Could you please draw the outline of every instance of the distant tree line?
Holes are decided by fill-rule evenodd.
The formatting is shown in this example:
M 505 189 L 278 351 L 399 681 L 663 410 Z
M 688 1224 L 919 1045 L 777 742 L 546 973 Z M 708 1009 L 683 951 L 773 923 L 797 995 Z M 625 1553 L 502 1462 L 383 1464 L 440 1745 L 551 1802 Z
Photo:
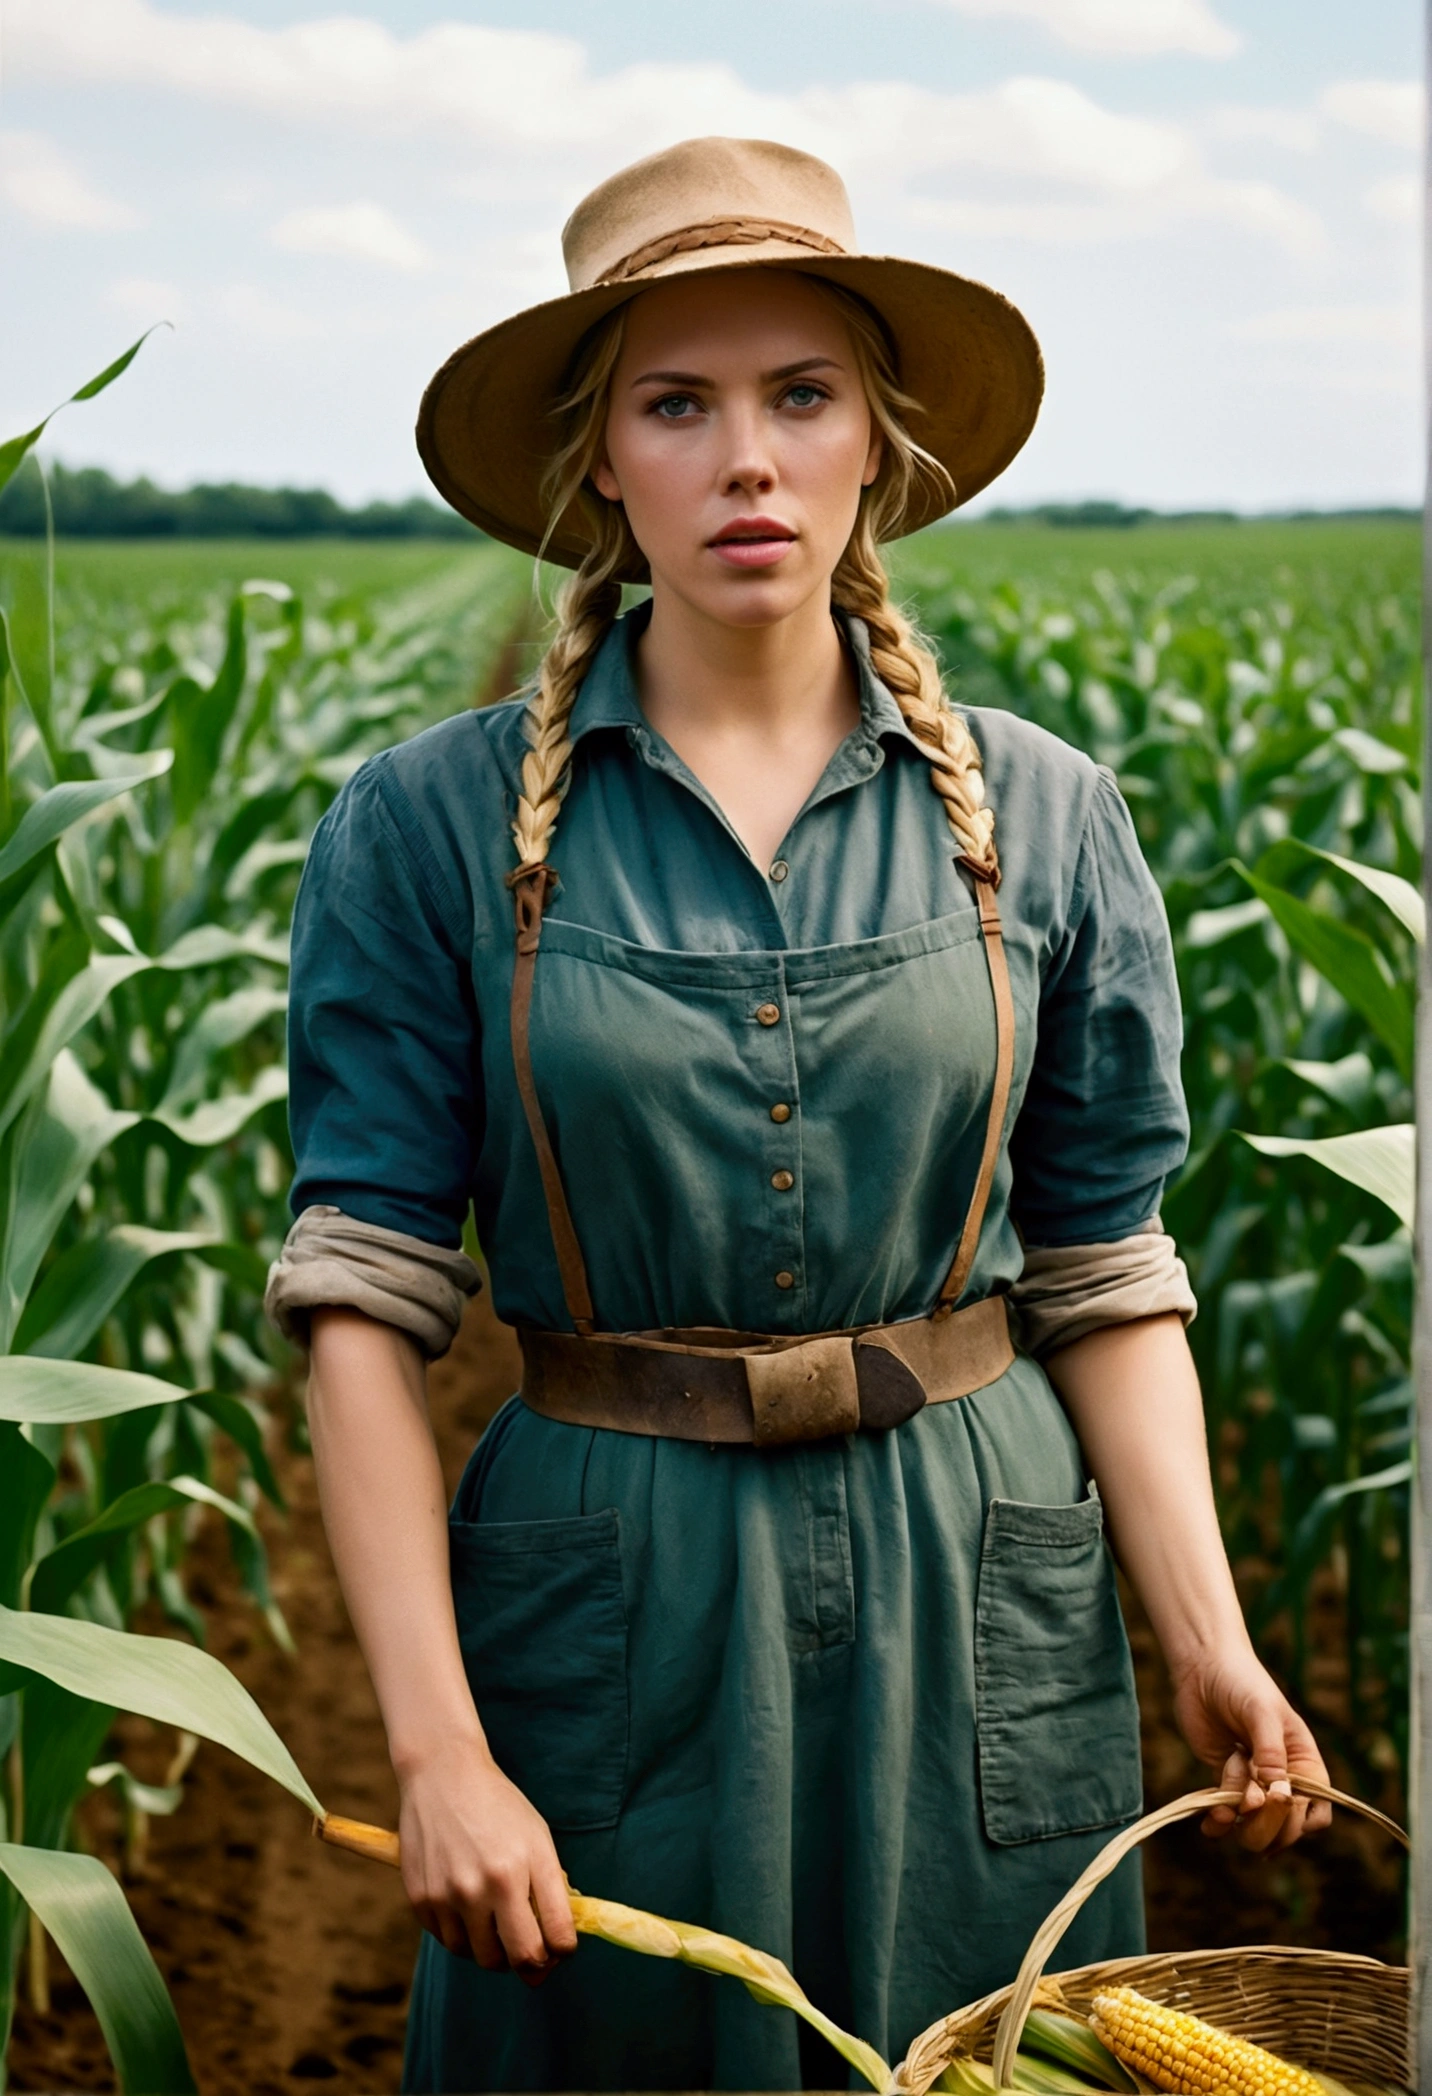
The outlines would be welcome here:
M 350 508 L 322 489 L 266 488 L 235 483 L 203 484 L 175 492 L 161 488 L 146 478 L 123 483 L 97 467 L 74 470 L 53 463 L 48 474 L 56 531 L 71 538 L 292 538 L 307 537 L 468 539 L 478 535 L 456 512 L 420 496 Z M 38 471 L 19 473 L 0 494 L 0 535 L 43 536 L 45 529 L 44 494 Z
M 1072 503 L 1049 503 L 1020 508 L 1000 506 L 984 511 L 974 521 L 981 523 L 1045 524 L 1057 528 L 1128 528 L 1148 524 L 1234 524 L 1252 520 L 1242 513 L 1227 509 L 1167 511 L 1127 506 L 1109 499 L 1095 499 Z M 1420 510 L 1388 505 L 1345 510 L 1303 510 L 1261 513 L 1255 521 L 1299 522 L 1334 518 L 1380 520 L 1419 518 Z

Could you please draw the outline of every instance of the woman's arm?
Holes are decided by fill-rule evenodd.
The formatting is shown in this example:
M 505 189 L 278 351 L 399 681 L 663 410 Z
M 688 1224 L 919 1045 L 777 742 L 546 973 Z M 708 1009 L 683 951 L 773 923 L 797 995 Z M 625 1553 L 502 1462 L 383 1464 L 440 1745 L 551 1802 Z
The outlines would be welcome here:
M 532 1981 L 578 1947 L 562 1873 L 546 1823 L 495 1764 L 475 1710 L 459 1650 L 449 1572 L 446 1496 L 427 1408 L 424 1362 L 408 1335 L 351 1309 L 314 1310 L 308 1411 L 322 1513 L 345 1599 L 377 1693 L 401 1795 L 400 1829 L 404 1885 L 421 1922 L 454 1954 L 472 1954 L 487 1969 L 513 1968 Z
M 1198 1377 L 1179 1316 L 1165 1315 L 1105 1326 L 1057 1351 L 1044 1363 L 1079 1438 L 1090 1472 L 1098 1483 L 1114 1552 L 1145 1607 L 1170 1669 L 1179 1725 L 1200 1760 L 1222 1771 L 1223 1786 L 1245 1788 L 1240 1815 L 1222 1807 L 1205 1821 L 1205 1831 L 1219 1836 L 1236 1823 L 1243 1843 L 1254 1850 L 1285 1846 L 1330 1819 L 1329 1805 L 1292 1797 L 1288 1770 L 1328 1781 L 1311 1733 L 1258 1660 L 1247 1633 L 1217 1522 Z

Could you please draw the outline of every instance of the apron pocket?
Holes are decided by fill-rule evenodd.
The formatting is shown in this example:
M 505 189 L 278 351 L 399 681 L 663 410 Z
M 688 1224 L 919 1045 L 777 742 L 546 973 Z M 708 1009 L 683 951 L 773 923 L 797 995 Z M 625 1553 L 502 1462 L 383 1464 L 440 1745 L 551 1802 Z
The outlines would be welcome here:
M 611 1508 L 591 1516 L 521 1523 L 449 1523 L 451 1570 L 460 1645 L 474 1701 L 497 1763 L 556 1831 L 584 1831 L 612 1827 L 619 1818 L 624 1796 L 628 1737 L 627 1624 L 622 1585 L 618 1511 Z
M 1104 1546 L 1102 1508 L 1095 1486 L 1079 1504 L 1048 1506 L 996 1499 L 988 1505 L 981 1556 L 975 1636 L 976 1716 L 981 1803 L 985 1832 L 994 1844 L 1011 1844 L 1114 1825 L 1136 1816 L 1141 1806 L 1139 1723 L 1131 1657 L 1118 1601 L 1114 1570 Z

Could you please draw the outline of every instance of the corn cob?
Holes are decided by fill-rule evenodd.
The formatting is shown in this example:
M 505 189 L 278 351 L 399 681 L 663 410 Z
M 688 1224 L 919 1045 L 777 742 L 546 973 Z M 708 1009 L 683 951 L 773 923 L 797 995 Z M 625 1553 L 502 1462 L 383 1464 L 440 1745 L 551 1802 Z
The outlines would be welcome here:
M 1316 2077 L 1283 2061 L 1260 2047 L 1225 2033 L 1189 2013 L 1159 2005 L 1129 1987 L 1117 1987 L 1095 1996 L 1090 2021 L 1095 2033 L 1123 2063 L 1172 2096 L 1323 2096 Z

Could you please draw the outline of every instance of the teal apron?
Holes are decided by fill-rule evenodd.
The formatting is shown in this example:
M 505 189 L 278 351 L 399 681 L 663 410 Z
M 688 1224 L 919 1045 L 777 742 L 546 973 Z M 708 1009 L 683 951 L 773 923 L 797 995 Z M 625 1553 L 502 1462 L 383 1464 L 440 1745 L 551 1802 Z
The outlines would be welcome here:
M 474 1451 L 451 1511 L 452 1580 L 464 1663 L 496 1759 L 548 1821 L 570 1881 L 580 1890 L 711 1926 L 781 1956 L 817 2004 L 892 2061 L 936 2018 L 1011 1978 L 1034 1927 L 1115 1827 L 1140 1809 L 1138 1713 L 1101 1510 L 1065 1416 L 1041 1368 L 1023 1358 L 976 1395 L 922 1410 L 904 1425 L 773 1450 L 722 1448 L 561 1424 L 512 1400 Z M 831 1297 L 822 1276 L 849 1269 L 851 1246 L 823 1245 L 820 1218 L 850 1212 L 823 1129 L 857 1127 L 888 1204 L 906 1204 L 937 1242 L 974 1182 L 993 1062 L 995 1021 L 975 909 L 846 946 L 744 953 L 664 953 L 553 918 L 544 931 L 531 1012 L 535 1079 L 604 1311 L 635 1248 L 602 1239 L 603 1187 L 592 1159 L 648 1152 L 643 1058 L 669 1112 L 673 1083 L 712 1144 L 755 1142 L 760 1181 L 680 1322 L 748 1325 L 752 1273 L 768 1276 L 771 1331 L 816 1332 L 880 1320 L 899 1281 L 870 1262 L 854 1299 Z M 405 2091 L 832 2088 L 848 2079 L 842 2062 L 789 2013 L 755 2003 L 738 1984 L 589 1941 L 538 1990 L 481 1970 L 424 1937 L 414 1982 L 403 2083 Z M 1068 1965 L 1142 1948 L 1140 1879 L 1128 1865 L 1088 1903 L 1060 1950 Z M 656 1260 L 708 1198 L 709 1180 L 691 1173 L 657 1187 L 647 1256 Z M 681 1262 L 634 1278 L 631 1294 L 670 1300 Z M 1009 1166 L 1002 1159 L 995 1212 L 1003 1217 Z M 484 1036 L 484 1056 L 500 1061 L 509 1044 Z M 1018 1010 L 1026 1045 L 1036 1014 Z

